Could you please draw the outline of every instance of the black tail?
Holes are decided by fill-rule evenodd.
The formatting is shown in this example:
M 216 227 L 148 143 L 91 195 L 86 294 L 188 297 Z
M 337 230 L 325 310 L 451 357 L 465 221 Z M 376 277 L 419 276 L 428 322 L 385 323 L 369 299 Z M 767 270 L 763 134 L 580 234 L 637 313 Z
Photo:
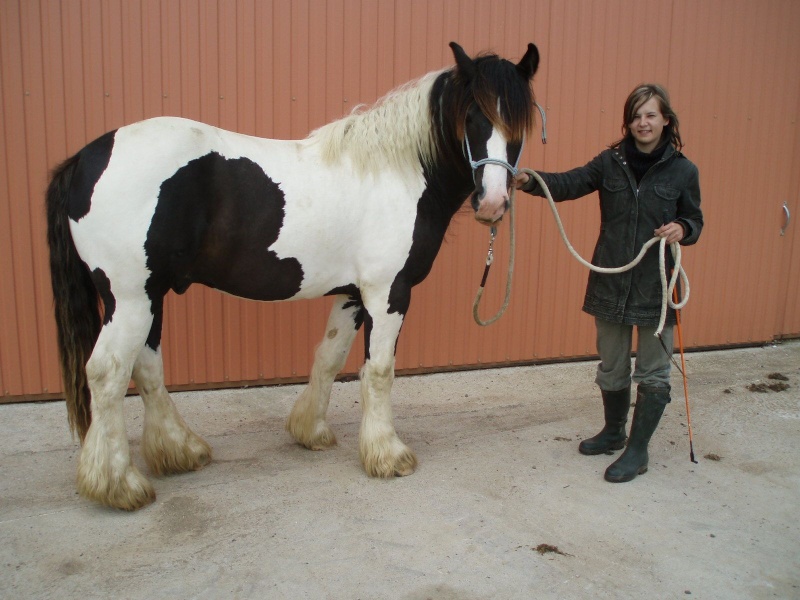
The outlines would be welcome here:
M 70 429 L 73 433 L 77 431 L 82 443 L 91 423 L 90 394 L 86 373 L 86 364 L 99 335 L 101 324 L 99 298 L 88 268 L 79 256 L 72 240 L 69 226 L 68 203 L 71 182 L 79 161 L 79 155 L 75 155 L 60 165 L 54 172 L 46 194 L 46 203 L 50 265 L 62 376 Z

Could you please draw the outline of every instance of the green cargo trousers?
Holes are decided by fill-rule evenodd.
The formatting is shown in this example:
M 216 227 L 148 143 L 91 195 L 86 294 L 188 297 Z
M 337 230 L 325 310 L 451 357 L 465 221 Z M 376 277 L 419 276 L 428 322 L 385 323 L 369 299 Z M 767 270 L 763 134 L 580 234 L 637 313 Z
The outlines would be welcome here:
M 661 335 L 661 341 L 654 335 L 656 327 L 637 326 L 638 340 L 633 374 L 631 378 L 631 358 L 633 331 L 633 325 L 613 323 L 596 318 L 597 340 L 597 348 L 600 358 L 595 381 L 602 391 L 618 391 L 631 385 L 631 379 L 637 384 L 649 387 L 670 389 L 671 358 L 673 347 L 673 326 L 665 326 Z M 669 351 L 669 355 L 665 350 L 664 345 Z

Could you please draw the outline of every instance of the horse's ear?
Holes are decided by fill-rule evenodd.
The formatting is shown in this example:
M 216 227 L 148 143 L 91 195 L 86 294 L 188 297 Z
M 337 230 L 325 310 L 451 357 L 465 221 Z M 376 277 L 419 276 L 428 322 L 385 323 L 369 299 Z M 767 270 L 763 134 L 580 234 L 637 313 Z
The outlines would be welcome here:
M 466 53 L 460 45 L 455 42 L 450 42 L 449 46 L 452 50 L 456 61 L 457 69 L 460 74 L 468 79 L 472 77 L 475 72 L 475 68 L 474 63 L 470 57 Z
M 529 43 L 527 51 L 520 61 L 516 66 L 518 70 L 526 79 L 530 80 L 537 71 L 540 59 L 538 49 L 533 43 Z

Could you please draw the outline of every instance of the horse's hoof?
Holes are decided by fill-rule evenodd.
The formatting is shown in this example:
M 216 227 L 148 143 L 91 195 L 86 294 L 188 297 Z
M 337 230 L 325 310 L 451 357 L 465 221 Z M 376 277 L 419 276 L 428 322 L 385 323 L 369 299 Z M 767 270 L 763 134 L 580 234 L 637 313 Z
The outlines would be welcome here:
M 320 434 L 310 441 L 306 447 L 311 450 L 316 451 L 320 451 L 325 450 L 337 444 L 336 438 L 332 431 L 325 425 L 325 431 Z
M 124 472 L 122 477 L 111 480 L 105 480 L 92 477 L 79 467 L 77 482 L 78 491 L 81 496 L 104 505 L 123 510 L 132 511 L 137 510 L 153 502 L 157 496 L 152 485 L 135 466 L 131 465 Z
M 301 419 L 294 419 L 290 416 L 286 424 L 286 429 L 296 442 L 308 449 L 316 451 L 322 451 L 336 445 L 337 441 L 335 435 L 328 425 L 324 421 L 316 424 L 311 432 L 310 430 Z
M 402 447 L 391 453 L 387 453 L 379 452 L 375 453 L 363 448 L 361 452 L 362 463 L 368 475 L 372 477 L 383 478 L 389 478 L 397 476 L 406 476 L 410 475 L 415 471 L 417 464 L 417 459 L 414 453 L 407 447 L 401 443 L 398 444 Z
M 395 466 L 395 475 L 401 477 L 410 475 L 415 472 L 417 465 L 417 459 L 413 451 L 407 450 L 401 458 L 397 462 Z
M 142 444 L 142 453 L 151 472 L 157 476 L 182 473 L 198 470 L 209 464 L 212 459 L 212 451 L 210 445 L 198 435 L 189 430 L 182 443 L 173 443 L 165 444 L 163 440 L 151 439 L 145 435 Z

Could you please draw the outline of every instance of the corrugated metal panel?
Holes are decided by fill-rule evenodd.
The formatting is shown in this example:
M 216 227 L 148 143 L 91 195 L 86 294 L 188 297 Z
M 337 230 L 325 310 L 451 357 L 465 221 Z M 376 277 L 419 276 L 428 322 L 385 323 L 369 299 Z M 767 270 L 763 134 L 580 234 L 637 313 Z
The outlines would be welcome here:
M 800 135 L 795 134 L 794 149 L 789 173 L 791 181 L 787 196 L 777 199 L 785 203 L 785 210 L 781 222 L 782 234 L 780 242 L 782 256 L 779 280 L 783 283 L 778 299 L 783 299 L 778 308 L 775 327 L 776 337 L 800 337 L 800 241 L 798 221 L 800 217 L 800 169 L 796 167 L 800 164 Z M 795 79 L 797 105 L 790 119 L 796 130 L 800 113 L 800 76 Z M 795 44 L 800 44 L 800 40 L 795 39 Z
M 686 327 L 691 343 L 700 345 L 757 342 L 774 336 L 774 311 L 781 303 L 781 240 L 778 234 L 781 201 L 789 191 L 792 173 L 798 166 L 791 160 L 798 131 L 795 116 L 798 99 L 796 60 L 800 53 L 796 33 L 800 17 L 796 3 L 770 2 L 759 4 L 744 2 L 727 4 L 724 12 L 711 5 L 688 2 L 676 3 L 676 59 L 692 66 L 691 70 L 674 69 L 674 93 L 684 96 L 690 111 L 685 111 L 684 127 L 690 141 L 686 151 L 700 166 L 708 227 L 697 253 L 691 255 L 693 279 L 699 286 L 690 310 L 686 311 Z M 747 43 L 730 43 L 746 39 Z
M 3 341 L 0 350 L 2 386 L 6 395 L 22 388 L 21 374 L 21 353 L 19 349 L 19 331 L 15 277 L 17 273 L 16 255 L 12 229 L 16 229 L 16 215 L 9 200 L 14 193 L 18 193 L 18 183 L 12 180 L 12 168 L 18 164 L 13 147 L 9 148 L 8 140 L 15 134 L 19 135 L 19 129 L 15 130 L 13 122 L 7 125 L 8 116 L 21 114 L 19 106 L 21 85 L 21 55 L 18 6 L 0 5 L 0 24 L 13 23 L 17 33 L 3 31 L 0 37 L 0 48 L 4 61 L 0 76 L 0 88 L 3 92 L 3 100 L 0 105 L 3 117 L 0 121 L 0 132 L 3 142 L 0 146 L 0 186 L 4 200 L 0 217 L 0 264 L 3 281 L 0 287 L 0 337 Z M 6 99 L 8 89 L 14 89 L 16 98 Z M 15 61 L 16 68 L 10 65 L 6 68 L 5 61 Z
M 538 44 L 543 60 L 534 87 L 548 114 L 549 145 L 543 147 L 532 137 L 521 163 L 545 170 L 564 170 L 585 163 L 619 135 L 620 108 L 629 89 L 642 80 L 658 80 L 670 87 L 687 144 L 686 153 L 700 168 L 708 226 L 699 245 L 684 254 L 694 294 L 684 319 L 689 346 L 751 343 L 800 332 L 800 286 L 797 275 L 800 257 L 796 220 L 783 238 L 778 235 L 784 200 L 798 217 L 800 141 L 796 119 L 800 98 L 796 65 L 800 59 L 800 6 L 791 0 L 694 2 L 687 0 L 630 2 L 622 0 L 524 0 L 403 1 L 399 0 L 73 1 L 0 0 L 0 388 L 4 399 L 56 393 L 60 390 L 41 204 L 49 169 L 106 130 L 155 115 L 180 115 L 263 137 L 297 138 L 425 72 L 452 64 L 448 41 L 455 39 L 471 52 L 490 48 L 509 58 L 519 58 L 529 40 Z M 398 348 L 397 368 L 405 371 L 594 355 L 593 321 L 580 310 L 587 273 L 567 255 L 544 202 L 521 195 L 517 210 L 517 255 L 512 304 L 502 321 L 483 330 L 472 323 L 471 306 L 483 266 L 489 234 L 466 213 L 458 216 L 429 278 L 417 288 Z M 248 303 L 195 286 L 184 297 L 168 296 L 164 329 L 165 367 L 169 384 L 193 386 L 292 379 L 306 377 L 331 304 L 330 299 L 275 305 Z M 591 254 L 598 227 L 596 199 L 588 198 L 560 206 L 572 243 L 585 257 Z M 508 234 L 505 225 L 482 309 L 487 316 L 502 304 Z M 360 336 L 345 369 L 357 373 L 364 352 Z M 642 13 L 650 25 L 642 31 Z

